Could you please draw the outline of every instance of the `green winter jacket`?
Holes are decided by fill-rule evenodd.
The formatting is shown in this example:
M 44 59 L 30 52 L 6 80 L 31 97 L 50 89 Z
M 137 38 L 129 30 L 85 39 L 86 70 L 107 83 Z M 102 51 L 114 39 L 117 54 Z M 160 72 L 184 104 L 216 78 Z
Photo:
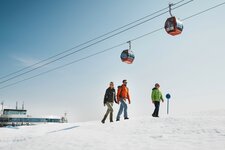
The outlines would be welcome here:
M 152 101 L 156 101 L 161 102 L 159 101 L 164 99 L 163 98 L 162 94 L 160 90 L 156 88 L 153 88 L 152 90 L 152 94 L 151 95 Z

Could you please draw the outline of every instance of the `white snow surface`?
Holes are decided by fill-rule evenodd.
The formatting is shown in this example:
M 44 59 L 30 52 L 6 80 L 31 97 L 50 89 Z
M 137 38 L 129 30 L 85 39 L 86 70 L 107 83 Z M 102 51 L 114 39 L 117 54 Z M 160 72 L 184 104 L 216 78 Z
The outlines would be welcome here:
M 110 123 L 107 121 L 104 125 L 99 121 L 86 122 L 80 123 L 52 124 L 44 124 L 33 126 L 23 126 L 12 128 L 7 127 L 5 128 L 0 128 L 0 150 L 126 150 L 201 150 L 225 150 L 225 110 L 217 111 L 205 112 L 183 116 L 163 116 L 159 118 L 152 118 L 151 116 L 147 116 L 138 118 L 132 118 L 128 120 L 122 120 L 119 122 Z

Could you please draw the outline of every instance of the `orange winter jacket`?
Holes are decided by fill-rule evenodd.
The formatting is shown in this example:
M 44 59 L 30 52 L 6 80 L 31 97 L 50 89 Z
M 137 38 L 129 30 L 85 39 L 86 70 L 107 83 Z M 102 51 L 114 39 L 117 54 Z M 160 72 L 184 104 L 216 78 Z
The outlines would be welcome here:
M 118 87 L 117 96 L 117 101 L 118 101 L 122 98 L 126 100 L 127 98 L 130 104 L 130 101 L 129 90 L 125 85 L 121 85 L 123 86 Z

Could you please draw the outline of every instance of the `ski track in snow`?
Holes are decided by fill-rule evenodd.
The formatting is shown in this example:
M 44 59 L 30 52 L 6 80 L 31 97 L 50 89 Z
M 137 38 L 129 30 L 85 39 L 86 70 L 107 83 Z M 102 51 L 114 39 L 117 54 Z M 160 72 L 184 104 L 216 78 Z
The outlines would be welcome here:
M 145 117 L 127 120 L 118 122 L 102 124 L 98 121 L 79 123 L 55 124 L 45 124 L 33 126 L 25 126 L 13 128 L 0 128 L 0 149 L 3 150 L 122 150 L 126 149 L 131 150 L 187 150 L 225 150 L 225 111 L 216 113 L 216 115 L 204 115 L 172 116 L 173 117 L 163 116 L 160 118 Z

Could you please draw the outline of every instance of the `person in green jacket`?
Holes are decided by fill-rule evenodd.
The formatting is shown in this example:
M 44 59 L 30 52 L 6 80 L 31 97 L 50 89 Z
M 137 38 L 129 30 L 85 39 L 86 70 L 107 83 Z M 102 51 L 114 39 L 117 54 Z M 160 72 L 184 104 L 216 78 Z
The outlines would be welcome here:
M 153 112 L 152 116 L 155 117 L 160 117 L 158 115 L 159 111 L 160 101 L 164 102 L 164 101 L 161 91 L 159 89 L 160 85 L 157 83 L 156 83 L 154 88 L 152 90 L 151 96 L 152 102 L 155 106 L 154 112 Z

